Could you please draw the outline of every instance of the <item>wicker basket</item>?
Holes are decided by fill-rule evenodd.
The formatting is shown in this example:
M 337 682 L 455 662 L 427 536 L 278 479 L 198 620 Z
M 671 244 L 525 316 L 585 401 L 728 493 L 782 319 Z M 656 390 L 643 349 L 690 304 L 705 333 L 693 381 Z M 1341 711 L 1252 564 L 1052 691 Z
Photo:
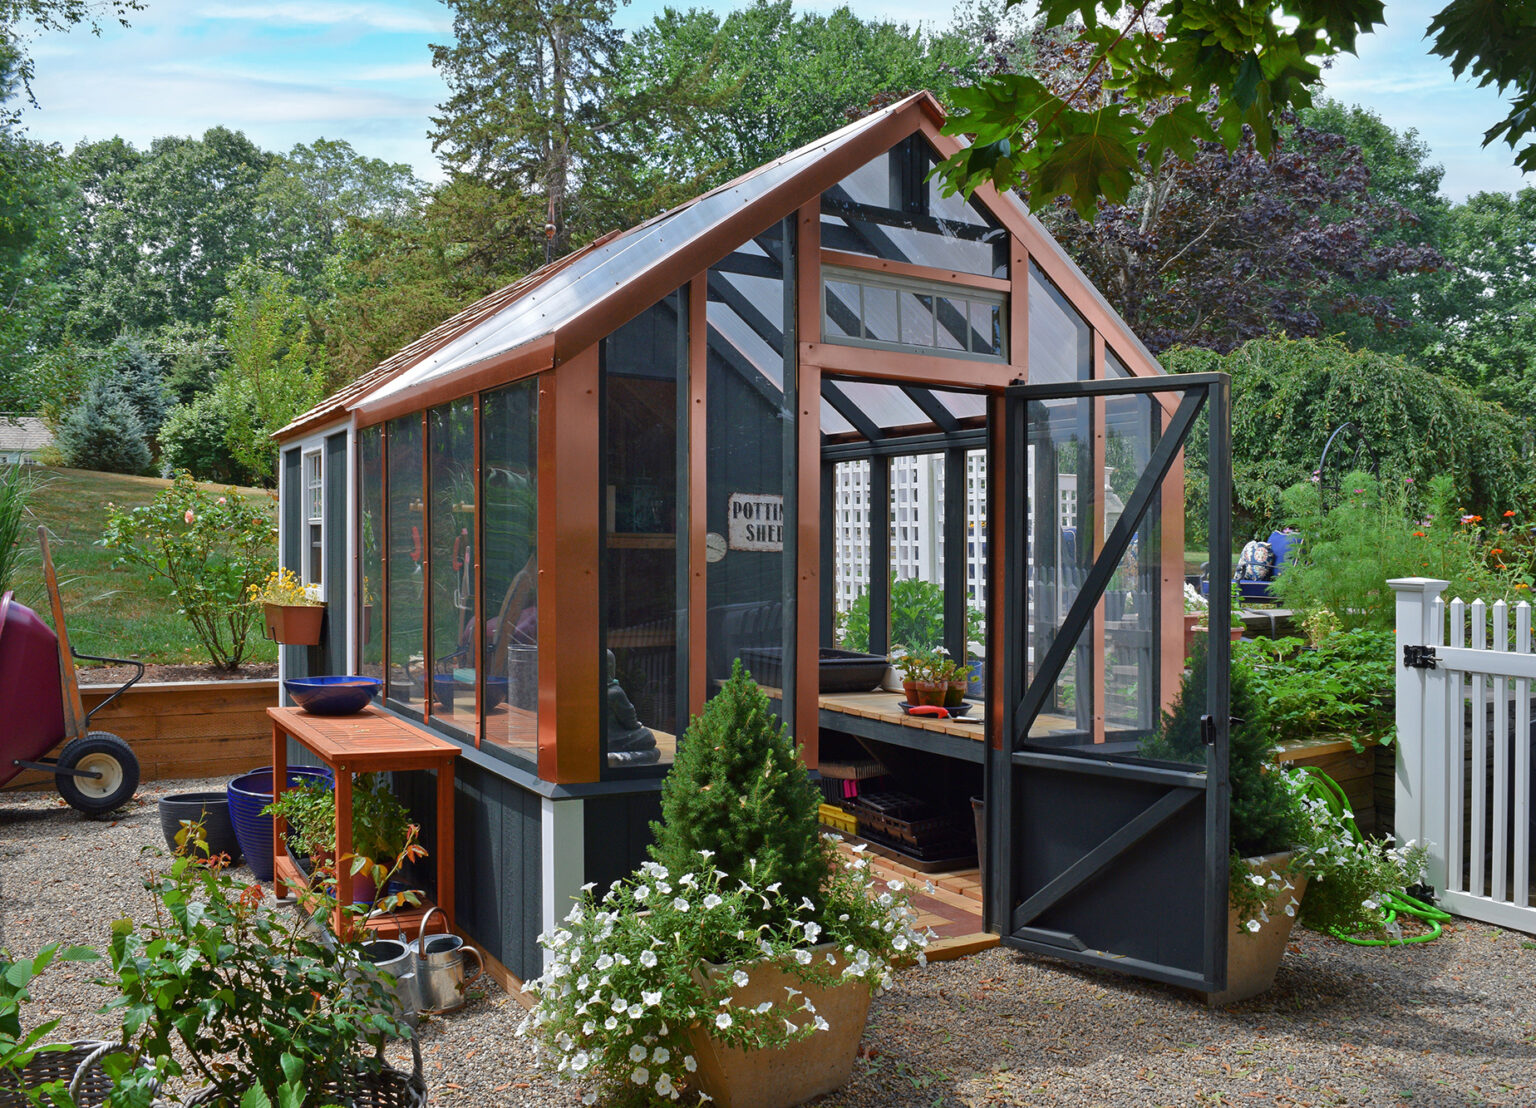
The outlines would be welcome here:
M 100 1108 L 111 1091 L 111 1082 L 98 1064 L 107 1054 L 124 1050 L 122 1043 L 92 1040 L 80 1040 L 69 1044 L 68 1049 L 40 1052 L 19 1071 L 0 1071 L 0 1108 L 32 1108 L 24 1090 L 34 1089 L 53 1081 L 68 1082 L 69 1092 L 77 1108 Z
M 309 1090 L 308 1102 L 322 1105 L 341 1104 L 356 1108 L 426 1108 L 427 1096 L 419 1044 L 414 1037 L 410 1041 L 413 1057 L 413 1072 L 407 1074 L 386 1064 L 377 1072 L 354 1072 L 343 1080 L 331 1081 Z M 218 1102 L 219 1089 L 210 1087 L 189 1096 L 182 1102 L 183 1108 L 200 1108 Z

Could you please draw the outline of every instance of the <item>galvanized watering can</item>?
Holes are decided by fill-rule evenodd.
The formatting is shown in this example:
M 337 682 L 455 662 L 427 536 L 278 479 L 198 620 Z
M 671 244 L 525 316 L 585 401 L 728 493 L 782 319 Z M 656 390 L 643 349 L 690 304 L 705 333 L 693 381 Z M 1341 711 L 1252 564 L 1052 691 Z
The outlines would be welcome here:
M 381 970 L 393 976 L 394 982 L 395 1015 L 414 1025 L 414 1018 L 421 1007 L 418 976 L 415 970 L 412 948 L 404 942 L 396 939 L 375 939 L 362 944 L 364 957 L 374 970 Z
M 432 914 L 441 910 L 435 907 L 426 912 L 416 941 L 411 946 L 414 963 L 414 979 L 419 992 L 421 1010 L 435 1012 L 444 1012 L 456 1009 L 465 1004 L 465 987 L 485 971 L 480 953 L 458 936 L 450 934 L 426 935 L 426 925 Z M 466 980 L 465 955 L 473 955 L 477 965 L 474 976 Z

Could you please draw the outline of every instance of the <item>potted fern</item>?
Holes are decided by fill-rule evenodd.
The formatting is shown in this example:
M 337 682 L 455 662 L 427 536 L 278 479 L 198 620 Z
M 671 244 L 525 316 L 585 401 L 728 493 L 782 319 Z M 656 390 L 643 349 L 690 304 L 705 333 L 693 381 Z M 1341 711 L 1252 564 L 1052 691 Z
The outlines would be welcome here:
M 662 794 L 663 821 L 653 825 L 652 859 L 598 898 L 590 888 L 560 926 L 539 938 L 549 955 L 546 973 L 532 986 L 538 1001 L 519 1031 L 534 1037 L 542 1060 L 559 1075 L 588 1084 L 588 1102 L 651 1104 L 689 1092 L 728 1108 L 785 1108 L 840 1087 L 850 1075 L 872 994 L 888 982 L 893 958 L 921 958 L 927 939 L 913 928 L 915 915 L 898 881 L 876 887 L 861 856 L 840 855 L 817 828 L 818 793 L 768 702 L 738 661 L 731 678 L 690 725 Z

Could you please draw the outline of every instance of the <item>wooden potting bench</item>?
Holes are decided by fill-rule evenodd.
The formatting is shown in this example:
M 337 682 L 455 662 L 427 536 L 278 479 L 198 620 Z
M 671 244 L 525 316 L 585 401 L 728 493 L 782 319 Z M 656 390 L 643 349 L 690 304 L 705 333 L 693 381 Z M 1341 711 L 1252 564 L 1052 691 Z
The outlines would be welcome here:
M 270 707 L 266 710 L 272 722 L 273 800 L 280 796 L 287 778 L 287 738 L 291 738 L 320 758 L 335 773 L 336 858 L 344 858 L 352 853 L 352 781 L 354 773 L 413 770 L 436 770 L 436 899 L 451 929 L 454 922 L 454 762 L 460 747 L 388 714 L 371 705 L 358 714 L 342 716 L 316 716 L 295 707 Z M 305 891 L 307 880 L 285 850 L 285 820 L 273 818 L 274 893 L 281 898 L 289 887 Z M 434 903 L 424 897 L 419 907 L 369 918 L 367 926 L 383 937 L 404 936 L 414 938 L 424 915 Z M 340 923 L 340 905 L 351 904 L 353 878 L 348 864 L 337 865 L 337 927 Z

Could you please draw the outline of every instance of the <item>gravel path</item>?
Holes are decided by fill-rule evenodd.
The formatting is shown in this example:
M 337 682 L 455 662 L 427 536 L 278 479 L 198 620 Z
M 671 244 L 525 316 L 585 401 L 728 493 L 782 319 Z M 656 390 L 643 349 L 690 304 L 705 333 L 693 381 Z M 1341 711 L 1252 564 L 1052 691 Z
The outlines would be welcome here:
M 1180 1106 L 1195 1105 L 1503 1106 L 1536 1107 L 1536 938 L 1481 925 L 1458 922 L 1439 942 L 1394 950 L 1359 948 L 1299 930 L 1273 990 L 1264 997 L 1217 1012 L 1177 990 L 1000 950 L 907 973 L 875 1006 L 852 1084 L 819 1103 L 854 1108 L 928 1108 L 940 1105 Z M 6 793 L 0 801 L 0 944 L 26 954 L 48 941 L 104 945 L 111 919 L 148 910 L 137 880 L 142 866 L 164 864 L 141 848 L 162 845 L 154 802 L 161 794 L 222 786 L 221 780 L 147 785 L 137 806 L 113 823 L 84 822 L 52 794 Z M 495 990 L 451 1016 L 429 1021 L 421 1037 L 433 1104 L 476 1106 L 575 1104 L 575 1096 L 538 1075 L 513 1031 L 522 1009 Z M 36 986 L 33 1018 L 60 1017 L 69 1036 L 115 1035 L 115 1022 L 94 1012 L 108 994 L 93 984 L 90 966 L 66 965 L 53 968 Z

